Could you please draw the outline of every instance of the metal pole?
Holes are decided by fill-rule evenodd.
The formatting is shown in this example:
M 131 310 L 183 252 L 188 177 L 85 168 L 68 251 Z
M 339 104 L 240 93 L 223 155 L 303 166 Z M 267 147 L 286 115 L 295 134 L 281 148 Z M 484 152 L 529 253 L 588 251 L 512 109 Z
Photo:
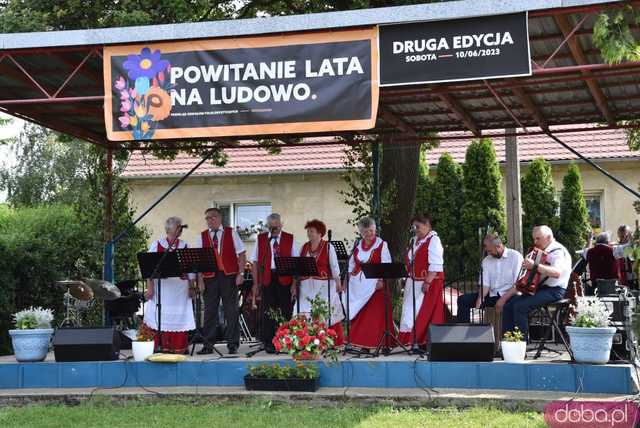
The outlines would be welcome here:
M 380 210 L 380 151 L 379 142 L 375 141 L 377 142 L 372 143 L 372 188 L 373 192 L 372 199 L 372 213 L 377 225 L 380 225 L 380 219 L 381 215 Z
M 113 149 L 109 147 L 106 151 L 104 185 L 104 193 L 105 197 L 104 206 L 104 223 L 103 227 L 104 237 L 104 242 L 108 243 L 112 241 L 113 237 Z M 113 278 L 113 260 L 112 247 L 110 247 L 108 251 L 105 246 L 105 261 L 109 261 L 109 263 L 105 263 L 103 273 L 103 279 L 107 281 L 111 282 Z M 108 260 L 106 257 L 109 250 L 110 256 Z

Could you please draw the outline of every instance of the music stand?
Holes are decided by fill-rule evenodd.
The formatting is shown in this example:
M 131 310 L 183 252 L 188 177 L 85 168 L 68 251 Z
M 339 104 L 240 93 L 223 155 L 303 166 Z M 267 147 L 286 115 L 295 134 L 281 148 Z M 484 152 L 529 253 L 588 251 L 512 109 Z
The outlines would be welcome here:
M 318 275 L 316 261 L 314 257 L 275 257 L 276 274 L 280 276 L 309 277 Z M 296 287 L 297 313 L 300 313 L 299 299 L 300 299 L 299 281 L 296 280 Z
M 218 272 L 217 262 L 214 254 L 210 248 L 187 248 L 176 251 L 180 268 L 183 273 L 189 273 Z M 201 326 L 199 326 L 199 320 L 197 320 L 196 328 L 196 332 L 192 337 L 190 342 L 191 348 L 190 356 L 193 356 L 197 340 L 200 339 L 204 346 L 208 347 L 216 352 L 220 357 L 224 358 L 223 354 L 201 333 Z M 200 297 L 198 294 L 198 302 Z
M 349 257 L 349 254 L 343 241 L 330 241 L 330 243 L 334 248 L 336 252 L 337 257 L 339 261 L 348 261 Z
M 379 356 L 381 350 L 388 347 L 387 344 L 389 339 L 404 350 L 395 353 L 389 352 L 383 353 L 386 355 L 391 355 L 403 352 L 411 353 L 411 351 L 402 344 L 395 335 L 391 334 L 389 323 L 389 312 L 388 314 L 390 300 L 389 299 L 388 280 L 394 279 L 407 278 L 409 275 L 403 263 L 366 263 L 361 265 L 362 271 L 367 279 L 382 279 L 384 284 L 384 313 L 385 329 L 373 354 L 374 357 Z

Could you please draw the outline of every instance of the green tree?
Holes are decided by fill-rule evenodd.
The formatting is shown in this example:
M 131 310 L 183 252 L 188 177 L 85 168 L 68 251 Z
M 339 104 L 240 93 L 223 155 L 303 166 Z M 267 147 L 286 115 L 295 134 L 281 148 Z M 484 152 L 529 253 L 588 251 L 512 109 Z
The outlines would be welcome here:
M 444 153 L 440 158 L 437 165 L 435 177 L 432 184 L 430 211 L 433 217 L 434 228 L 438 233 L 443 243 L 446 272 L 447 276 L 454 279 L 462 277 L 464 269 L 463 239 L 461 223 L 459 218 L 463 203 L 463 179 L 462 168 L 449 153 Z
M 423 150 L 420 155 L 420 162 L 418 172 L 418 176 L 415 207 L 414 211 L 416 214 L 428 212 L 432 213 L 433 197 L 433 181 L 429 173 L 429 166 L 426 159 L 426 154 Z
M 569 166 L 567 173 L 563 179 L 563 187 L 561 195 L 560 208 L 560 222 L 557 239 L 571 252 L 573 258 L 576 258 L 575 251 L 581 250 L 587 242 L 587 238 L 591 230 L 586 203 L 583 193 L 583 188 L 581 175 L 578 166 L 572 162 Z
M 501 187 L 501 176 L 494 148 L 490 139 L 484 138 L 472 142 L 467 149 L 463 169 L 463 188 L 464 200 L 460 216 L 464 237 L 464 246 L 466 255 L 464 259 L 473 272 L 475 267 L 479 266 L 480 260 L 479 247 L 480 243 L 479 230 L 485 231 L 487 227 L 504 237 L 506 232 L 505 202 Z
M 548 225 L 556 233 L 559 221 L 557 214 L 558 208 L 558 203 L 556 199 L 556 192 L 553 181 L 550 164 L 540 157 L 532 161 L 521 180 L 523 219 L 523 245 L 525 250 L 533 246 L 532 233 L 533 227 L 539 225 Z

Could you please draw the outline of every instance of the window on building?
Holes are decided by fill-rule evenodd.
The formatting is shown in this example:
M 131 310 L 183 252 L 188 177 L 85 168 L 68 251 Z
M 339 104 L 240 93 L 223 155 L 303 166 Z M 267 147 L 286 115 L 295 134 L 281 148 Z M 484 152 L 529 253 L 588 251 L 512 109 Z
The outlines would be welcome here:
M 243 239 L 250 239 L 255 238 L 255 233 L 266 224 L 266 217 L 272 213 L 272 208 L 270 203 L 221 203 L 214 205 L 221 210 L 223 218 L 223 225 L 236 228 L 236 229 Z
M 601 231 L 603 226 L 603 221 L 602 196 L 602 192 L 585 192 L 585 198 L 589 219 L 591 226 L 595 232 Z

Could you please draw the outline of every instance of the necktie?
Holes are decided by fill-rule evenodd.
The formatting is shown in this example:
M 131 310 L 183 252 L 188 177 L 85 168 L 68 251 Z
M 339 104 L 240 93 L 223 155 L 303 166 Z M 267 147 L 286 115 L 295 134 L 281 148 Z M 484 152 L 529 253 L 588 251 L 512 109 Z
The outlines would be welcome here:
M 279 246 L 277 237 L 272 237 L 273 241 L 273 251 L 274 257 L 279 257 Z
M 212 242 L 213 242 L 213 246 L 217 252 L 218 250 L 219 243 L 217 235 L 219 230 L 215 230 L 214 232 L 214 236 Z

